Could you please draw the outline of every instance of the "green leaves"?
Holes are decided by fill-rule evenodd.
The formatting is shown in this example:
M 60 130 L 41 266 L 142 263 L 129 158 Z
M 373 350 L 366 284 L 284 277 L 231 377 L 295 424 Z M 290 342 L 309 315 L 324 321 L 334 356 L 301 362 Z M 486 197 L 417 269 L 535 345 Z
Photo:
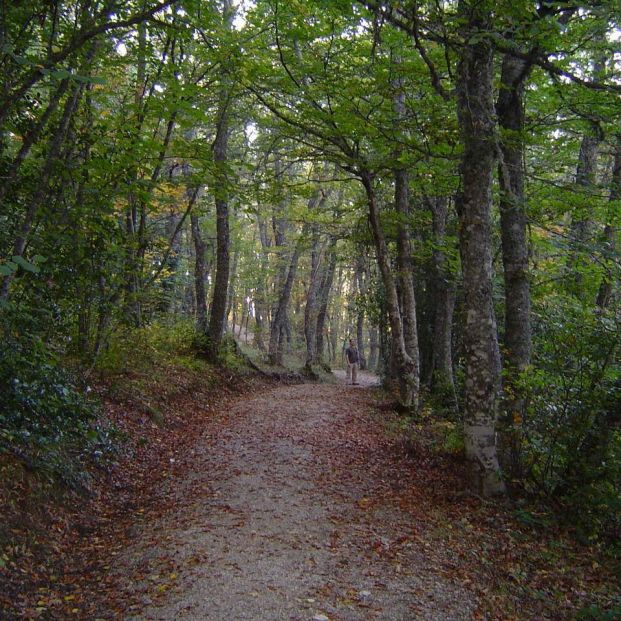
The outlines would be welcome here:
M 5 263 L 0 265 L 0 275 L 5 276 L 9 276 L 13 274 L 18 269 L 18 265 L 10 260 Z
M 23 256 L 14 255 L 11 260 L 0 265 L 0 275 L 5 276 L 10 276 L 20 268 L 21 268 L 25 271 L 32 273 L 39 273 L 40 269 L 39 264 L 46 261 L 45 257 L 39 255 L 35 255 L 30 262 L 22 257 Z
M 103 77 L 77 74 L 65 68 L 51 69 L 43 68 L 41 70 L 44 75 L 48 75 L 55 79 L 60 80 L 68 79 L 85 84 L 97 84 L 102 85 L 107 84 L 107 79 Z
M 57 79 L 63 79 L 72 77 L 72 76 L 71 72 L 66 69 L 59 69 L 57 70 L 49 71 L 49 75 Z
M 38 261 L 32 260 L 35 262 L 30 262 L 25 259 L 21 256 L 12 256 L 13 261 L 20 267 L 24 270 L 33 273 L 38 273 L 40 270 L 37 264 Z M 40 255 L 35 255 L 38 257 Z

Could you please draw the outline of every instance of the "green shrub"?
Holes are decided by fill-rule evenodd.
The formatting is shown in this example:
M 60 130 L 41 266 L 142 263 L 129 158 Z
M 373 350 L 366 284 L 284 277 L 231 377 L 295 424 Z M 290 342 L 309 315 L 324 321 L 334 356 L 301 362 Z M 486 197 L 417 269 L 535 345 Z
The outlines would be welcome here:
M 523 377 L 529 405 L 524 424 L 523 461 L 531 491 L 555 498 L 567 511 L 584 536 L 593 537 L 606 532 L 615 533 L 621 526 L 621 434 L 618 429 L 621 422 L 621 364 L 618 357 L 621 340 L 621 322 L 615 314 L 594 313 L 592 308 L 559 296 L 538 307 L 535 338 L 536 352 L 533 368 Z
M 120 373 L 152 369 L 155 364 L 164 362 L 175 356 L 192 354 L 198 350 L 198 337 L 194 323 L 188 320 L 171 322 L 158 321 L 141 328 L 119 326 L 110 337 L 106 348 L 99 356 L 97 360 L 97 368 L 108 373 Z
M 28 333 L 5 330 L 0 345 L 0 452 L 11 453 L 21 459 L 27 466 L 40 472 L 50 479 L 61 480 L 75 487 L 83 485 L 86 477 L 85 463 L 90 460 L 103 460 L 112 450 L 113 444 L 110 432 L 97 425 L 98 403 L 88 395 L 89 389 L 81 390 L 69 372 L 60 365 L 57 357 L 38 336 Z

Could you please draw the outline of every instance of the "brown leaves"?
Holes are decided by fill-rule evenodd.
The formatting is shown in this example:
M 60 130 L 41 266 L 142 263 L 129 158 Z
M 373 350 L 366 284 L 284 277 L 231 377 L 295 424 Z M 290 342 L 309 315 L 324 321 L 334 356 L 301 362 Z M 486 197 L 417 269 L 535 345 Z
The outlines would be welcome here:
M 398 435 L 389 435 L 387 426 L 399 427 L 396 415 L 373 410 L 373 393 L 367 390 L 338 392 L 330 389 L 319 399 L 320 386 L 298 391 L 294 402 L 269 391 L 262 393 L 262 405 L 269 413 L 261 423 L 264 433 L 276 443 L 282 441 L 299 448 L 285 463 L 304 481 L 331 496 L 339 510 L 329 512 L 327 528 L 320 539 L 311 541 L 303 565 L 311 573 L 323 571 L 322 554 L 327 555 L 339 573 L 364 563 L 374 596 L 360 595 L 360 588 L 333 580 L 317 590 L 316 597 L 344 609 L 378 613 L 376 593 L 386 590 L 387 575 L 400 577 L 415 566 L 438 583 L 457 585 L 479 601 L 473 619 L 566 619 L 598 589 L 604 600 L 615 580 L 591 552 L 573 545 L 557 533 L 535 531 L 517 524 L 508 508 L 483 502 L 461 491 L 466 488 L 459 459 L 432 452 L 421 440 L 414 452 L 406 451 Z M 218 490 L 218 481 L 247 476 L 255 428 L 234 423 L 250 413 L 240 400 L 234 410 L 229 406 L 236 397 L 228 378 L 221 378 L 223 387 L 215 399 L 213 376 L 206 382 L 172 373 L 182 387 L 150 400 L 167 415 L 164 429 L 152 424 L 143 410 L 109 398 L 106 413 L 130 436 L 123 459 L 108 472 L 101 472 L 91 499 L 69 496 L 67 507 L 49 500 L 27 529 L 17 521 L 12 535 L 18 542 L 0 552 L 0 604 L 13 618 L 96 619 L 103 609 L 110 620 L 141 612 L 147 604 L 165 600 L 184 584 L 184 577 L 218 561 L 213 554 L 193 551 L 180 561 L 176 558 L 174 532 L 150 530 L 164 516 L 174 515 L 179 529 L 190 527 L 194 532 L 211 532 L 209 523 L 197 523 L 191 508 L 206 501 L 234 533 L 248 527 L 247 514 Z M 294 508 L 301 502 L 284 473 L 266 492 Z M 311 411 L 315 422 L 296 436 L 285 421 L 303 419 Z M 291 551 L 304 549 L 304 537 L 294 528 L 288 544 Z M 251 531 L 250 538 L 283 544 L 277 535 Z M 432 591 L 410 593 L 413 601 L 425 601 Z M 314 612 L 338 619 L 332 609 L 318 607 Z M 127 559 L 127 550 L 142 550 L 135 560 Z M 240 573 L 244 568 L 229 558 L 229 567 Z M 250 383 L 237 390 L 266 390 Z M 220 452 L 227 450 L 236 459 L 222 460 Z M 265 450 L 258 441 L 253 450 Z
M 226 409 L 227 404 L 248 390 L 257 390 L 257 379 L 239 377 L 235 383 L 217 380 L 219 371 L 213 369 L 208 376 L 172 366 L 152 372 L 150 378 L 141 376 L 117 378 L 124 388 L 100 383 L 98 390 L 105 398 L 105 416 L 127 435 L 120 461 L 109 469 L 93 472 L 95 480 L 89 499 L 61 489 L 58 496 L 37 497 L 36 481 L 26 486 L 21 483 L 10 490 L 15 502 L 2 504 L 0 510 L 4 521 L 16 525 L 9 534 L 13 542 L 0 551 L 0 607 L 4 619 L 97 619 L 102 608 L 108 611 L 106 618 L 123 619 L 128 607 L 140 608 L 142 594 L 127 591 L 125 582 L 116 571 L 116 558 L 137 537 L 143 536 L 142 524 L 147 524 L 157 515 L 165 512 L 176 499 L 159 495 L 164 478 L 179 476 L 192 467 L 193 459 L 191 449 L 196 439 L 210 426 L 212 433 L 226 418 L 215 413 Z M 178 568 L 168 559 L 153 559 L 156 570 L 149 572 L 154 597 L 162 596 L 178 583 Z M 141 404 L 130 399 L 133 382 L 140 383 L 140 392 L 147 401 L 165 413 L 164 427 L 153 424 Z M 0 500 L 8 490 L 4 482 L 0 487 Z M 189 559 L 187 564 L 200 563 L 204 559 Z M 143 575 L 138 571 L 132 579 L 139 580 Z M 160 382 L 165 373 L 167 382 Z

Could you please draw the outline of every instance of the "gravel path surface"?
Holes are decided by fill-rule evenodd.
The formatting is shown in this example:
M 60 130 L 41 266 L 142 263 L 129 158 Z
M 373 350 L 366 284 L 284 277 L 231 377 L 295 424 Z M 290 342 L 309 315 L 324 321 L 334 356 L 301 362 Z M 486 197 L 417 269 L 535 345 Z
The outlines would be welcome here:
M 425 555 L 425 543 L 411 517 L 394 502 L 374 502 L 374 493 L 390 484 L 394 474 L 386 457 L 385 439 L 372 415 L 375 377 L 361 373 L 361 386 L 345 386 L 342 373 L 336 385 L 312 384 L 278 387 L 234 406 L 221 429 L 197 439 L 191 474 L 172 479 L 164 494 L 174 494 L 173 507 L 147 528 L 152 537 L 139 536 L 139 543 L 125 551 L 116 568 L 127 577 L 127 589 L 142 602 L 127 620 L 302 621 L 420 620 L 438 621 L 471 619 L 476 602 L 473 594 L 465 587 L 448 579 Z M 435 560 L 452 552 L 435 550 Z

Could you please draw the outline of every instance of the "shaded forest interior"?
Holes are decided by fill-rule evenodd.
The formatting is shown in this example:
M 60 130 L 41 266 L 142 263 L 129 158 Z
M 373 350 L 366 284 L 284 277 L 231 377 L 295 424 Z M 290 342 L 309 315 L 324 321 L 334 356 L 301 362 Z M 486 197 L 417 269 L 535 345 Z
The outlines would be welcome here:
M 0 0 L 0 473 L 16 477 L 15 461 L 45 479 L 79 489 L 93 464 L 111 458 L 117 441 L 91 389 L 165 357 L 194 371 L 200 363 L 237 371 L 247 364 L 264 376 L 324 379 L 341 363 L 349 339 L 356 341 L 363 367 L 378 374 L 406 420 L 446 422 L 452 448 L 468 462 L 470 486 L 475 495 L 531 502 L 570 524 L 576 539 L 614 551 L 621 535 L 621 337 L 619 236 L 621 221 L 621 36 L 619 2 L 453 0 L 444 2 L 163 0 L 38 0 L 22 3 Z M 162 415 L 132 387 L 132 396 L 159 422 Z

